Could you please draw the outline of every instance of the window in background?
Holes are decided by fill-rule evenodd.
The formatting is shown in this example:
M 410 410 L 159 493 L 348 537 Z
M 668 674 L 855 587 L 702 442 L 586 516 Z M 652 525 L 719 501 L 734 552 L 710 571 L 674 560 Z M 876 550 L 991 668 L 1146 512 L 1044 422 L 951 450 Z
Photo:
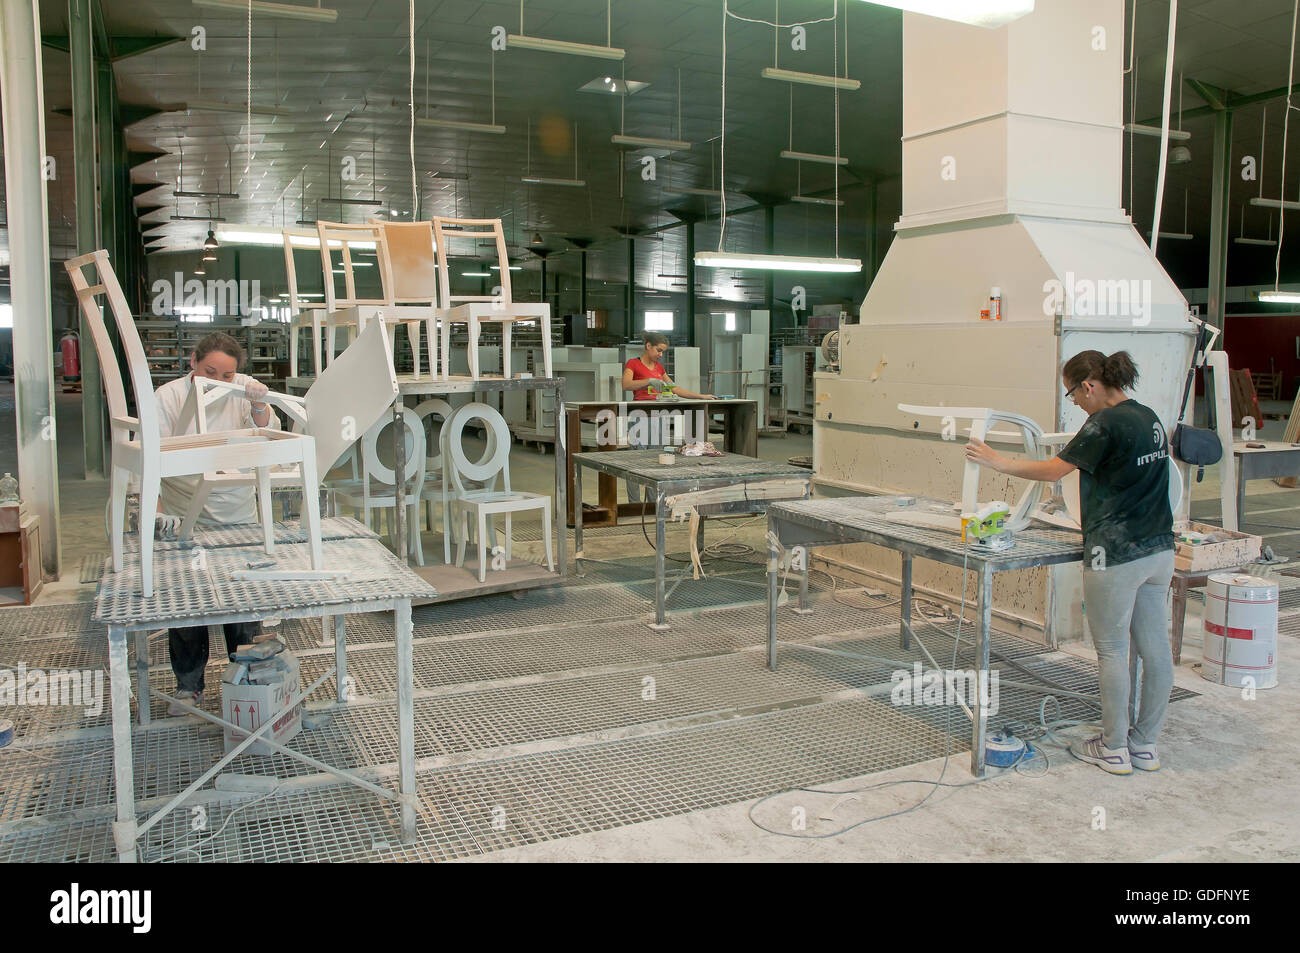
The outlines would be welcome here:
M 644 329 L 648 331 L 665 331 L 670 332 L 674 330 L 675 311 L 645 311 Z
M 192 323 L 213 323 L 215 315 L 215 308 L 210 305 L 195 305 L 193 306 L 178 306 L 173 309 L 183 322 Z
M 13 319 L 12 306 L 9 304 L 0 304 L 0 328 L 13 328 Z
M 733 312 L 727 312 L 725 313 L 713 313 L 713 316 L 723 316 L 725 320 L 724 323 L 724 331 L 733 333 L 736 329 L 736 314 Z

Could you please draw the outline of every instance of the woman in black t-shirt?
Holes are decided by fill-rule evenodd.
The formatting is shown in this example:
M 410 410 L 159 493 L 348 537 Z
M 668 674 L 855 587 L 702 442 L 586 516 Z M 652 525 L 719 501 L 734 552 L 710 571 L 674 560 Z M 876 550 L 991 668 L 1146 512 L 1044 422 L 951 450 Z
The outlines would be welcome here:
M 1090 416 L 1073 440 L 1049 461 L 1007 459 L 976 439 L 966 446 L 967 459 L 1012 476 L 1054 482 L 1079 469 L 1084 547 L 1084 598 L 1089 631 L 1097 651 L 1102 709 L 1102 734 L 1070 745 L 1072 755 L 1114 774 L 1130 774 L 1133 767 L 1154 772 L 1160 768 L 1155 746 L 1163 723 L 1174 678 L 1165 599 L 1174 568 L 1172 517 L 1168 496 L 1168 452 L 1166 432 L 1156 413 L 1124 394 L 1137 382 L 1138 370 L 1126 351 L 1107 356 L 1092 349 L 1067 360 L 1062 373 L 1066 396 Z M 1137 658 L 1142 659 L 1141 708 L 1138 712 Z

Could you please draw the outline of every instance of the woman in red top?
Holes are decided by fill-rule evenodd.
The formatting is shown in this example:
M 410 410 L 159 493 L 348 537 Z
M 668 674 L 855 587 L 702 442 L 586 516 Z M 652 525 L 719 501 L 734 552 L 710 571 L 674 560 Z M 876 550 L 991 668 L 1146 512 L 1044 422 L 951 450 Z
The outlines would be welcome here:
M 633 391 L 634 400 L 657 400 L 660 385 L 673 385 L 661 361 L 669 346 L 668 338 L 659 332 L 645 331 L 643 335 L 644 351 L 640 358 L 630 358 L 624 366 L 622 386 L 625 391 Z M 676 395 L 689 399 L 715 399 L 713 394 L 700 394 L 678 387 L 673 391 Z

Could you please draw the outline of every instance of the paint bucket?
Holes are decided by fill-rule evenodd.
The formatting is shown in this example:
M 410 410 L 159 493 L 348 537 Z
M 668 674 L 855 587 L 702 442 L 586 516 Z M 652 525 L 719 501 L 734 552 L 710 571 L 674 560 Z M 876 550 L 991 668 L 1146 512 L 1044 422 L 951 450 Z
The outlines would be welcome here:
M 1277 642 L 1278 588 L 1275 582 L 1258 577 L 1235 573 L 1218 573 L 1208 577 L 1203 625 L 1203 654 L 1202 677 L 1218 684 L 1265 689 L 1277 686 Z
M 14 735 L 14 724 L 11 720 L 0 719 L 0 748 L 6 747 L 13 741 Z

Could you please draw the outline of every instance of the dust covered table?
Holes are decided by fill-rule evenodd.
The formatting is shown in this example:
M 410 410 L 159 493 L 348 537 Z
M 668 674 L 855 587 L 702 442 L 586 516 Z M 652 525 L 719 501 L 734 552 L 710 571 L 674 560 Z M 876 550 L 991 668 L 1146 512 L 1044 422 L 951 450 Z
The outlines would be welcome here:
M 959 534 L 892 521 L 884 514 L 901 510 L 892 496 L 846 497 L 775 503 L 768 507 L 768 666 L 775 670 L 777 655 L 777 614 L 779 569 L 782 549 L 801 547 L 804 553 L 798 611 L 807 612 L 807 550 L 818 546 L 869 543 L 898 551 L 902 558 L 900 620 L 901 645 L 911 648 L 912 558 L 919 557 L 977 572 L 979 609 L 975 661 L 984 685 L 989 677 L 993 573 L 1080 561 L 1083 557 L 1082 536 L 1076 531 L 1033 526 L 1014 534 L 1014 547 L 1003 551 L 990 551 L 964 543 Z M 987 711 L 979 691 L 973 701 L 971 754 L 973 775 L 983 776 Z M 867 656 L 801 643 L 783 643 L 801 649 L 862 658 Z M 910 510 L 924 510 L 925 504 L 941 502 L 918 498 Z M 940 668 L 932 657 L 931 664 Z
M 260 525 L 232 526 L 197 532 L 192 542 L 159 542 L 155 548 L 156 592 L 152 599 L 141 598 L 138 543 L 126 552 L 122 572 L 107 567 L 96 594 L 94 620 L 108 627 L 116 800 L 115 845 L 121 861 L 136 861 L 136 841 L 250 745 L 259 740 L 277 751 L 399 804 L 403 842 L 414 838 L 416 804 L 411 600 L 435 598 L 438 594 L 386 548 L 374 534 L 353 519 L 322 519 L 322 566 L 348 573 L 341 579 L 236 581 L 231 574 L 257 566 L 260 572 L 297 572 L 311 569 L 307 534 L 295 523 L 276 523 L 274 554 L 265 553 Z M 139 730 L 149 729 L 151 696 L 176 701 L 148 685 L 148 633 L 161 628 L 218 625 L 269 618 L 322 618 L 326 637 L 333 633 L 336 663 L 152 816 L 137 825 L 135 806 L 128 635 L 135 632 Z M 394 612 L 399 756 L 399 794 L 263 737 L 281 713 L 289 711 L 331 675 L 335 676 L 338 701 L 344 703 L 346 674 L 345 615 L 380 611 Z M 239 728 L 196 707 L 178 703 L 195 715 L 228 728 Z
M 676 454 L 670 464 L 659 463 L 659 450 L 629 450 L 616 453 L 592 452 L 574 453 L 574 498 L 578 513 L 581 509 L 583 467 L 589 468 L 646 489 L 647 501 L 654 500 L 656 568 L 655 587 L 655 619 L 652 628 L 665 630 L 665 552 L 666 522 L 670 517 L 679 518 L 693 511 L 701 517 L 699 536 L 703 534 L 702 517 L 762 513 L 773 500 L 797 500 L 809 497 L 811 472 L 783 463 L 732 453 L 709 457 L 689 457 Z M 583 519 L 574 519 L 575 561 L 581 573 L 583 554 Z

